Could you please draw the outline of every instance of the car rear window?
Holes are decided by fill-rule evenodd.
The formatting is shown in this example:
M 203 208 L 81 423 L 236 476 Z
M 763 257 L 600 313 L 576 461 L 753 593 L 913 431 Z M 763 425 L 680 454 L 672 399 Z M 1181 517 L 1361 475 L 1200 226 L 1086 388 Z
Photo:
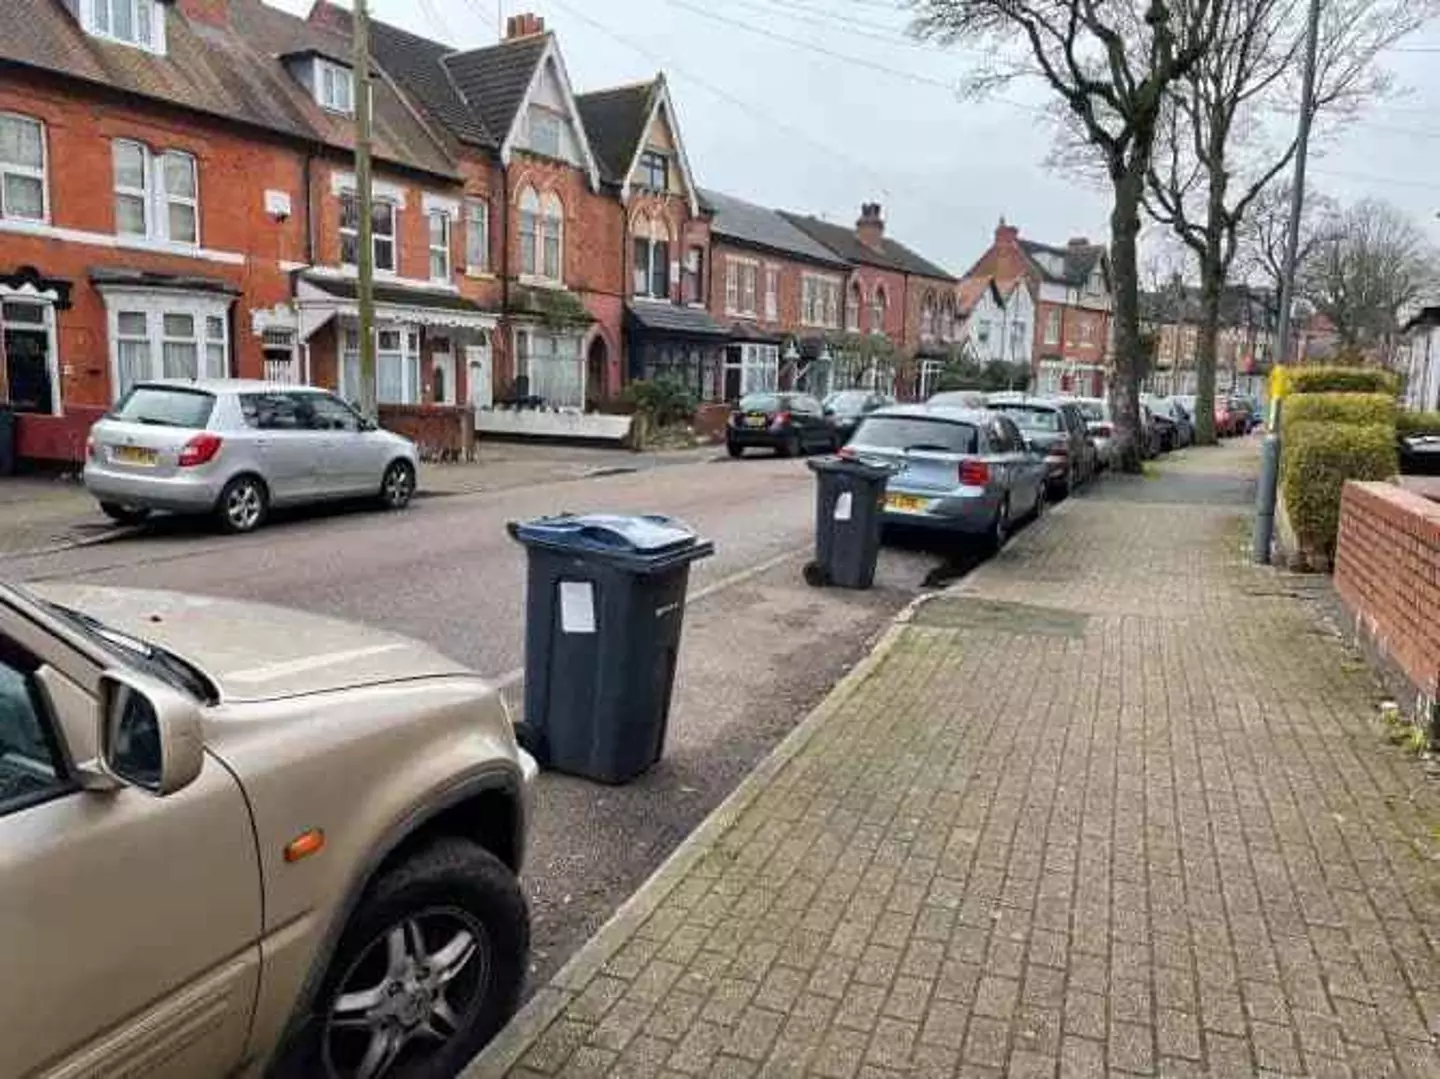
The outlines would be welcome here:
M 863 421 L 853 440 L 853 444 L 881 449 L 908 450 L 924 450 L 970 454 L 977 453 L 978 430 L 972 425 L 945 420 L 903 416 L 870 416 Z
M 990 407 L 1011 417 L 1017 425 L 1023 429 L 1041 431 L 1058 431 L 1062 429 L 1060 414 L 1056 410 L 1022 405 L 997 404 Z
M 134 423 L 199 429 L 207 427 L 215 402 L 214 397 L 207 392 L 176 387 L 165 387 L 140 385 L 131 389 L 109 414 L 110 418 Z
M 778 394 L 758 393 L 744 396 L 740 400 L 738 406 L 741 411 L 754 412 L 773 412 L 782 410 L 781 398 Z

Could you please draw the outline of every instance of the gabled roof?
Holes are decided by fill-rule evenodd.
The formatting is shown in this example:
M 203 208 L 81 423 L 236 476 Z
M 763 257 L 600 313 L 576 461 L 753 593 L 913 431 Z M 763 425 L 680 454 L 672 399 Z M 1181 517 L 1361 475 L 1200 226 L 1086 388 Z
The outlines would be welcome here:
M 884 236 L 878 251 L 862 242 L 852 228 L 838 225 L 810 216 L 781 211 L 785 219 L 842 258 L 852 262 L 939 280 L 954 281 L 954 276 L 897 241 Z
M 704 189 L 700 196 L 704 204 L 713 211 L 711 233 L 713 237 L 838 269 L 848 269 L 850 265 L 830 250 L 790 223 L 782 213 L 709 189 Z
M 1075 288 L 1082 288 L 1089 280 L 1096 266 L 1105 262 L 1106 250 L 1103 246 L 1090 244 L 1076 244 L 1059 247 L 1022 239 L 1018 242 L 1021 248 L 1035 266 L 1043 280 Z M 1046 256 L 1061 259 L 1062 271 L 1058 273 L 1045 263 Z
M 988 290 L 997 304 L 1003 306 L 1005 298 L 1001 293 L 993 276 L 968 278 L 961 282 L 958 292 L 959 310 L 967 316 Z
M 551 42 L 551 35 L 546 33 L 501 42 L 492 46 L 447 55 L 441 61 L 454 86 L 488 133 L 502 143 L 514 127 L 516 118 L 539 66 Z
M 229 25 L 188 22 L 172 3 L 160 5 L 166 24 L 166 55 L 161 56 L 124 44 L 100 40 L 86 33 L 59 0 L 0 2 L 0 61 L 16 64 L 307 141 L 349 150 L 353 145 L 351 121 L 323 111 L 287 68 L 282 56 L 309 53 L 339 58 L 348 57 L 349 40 L 254 0 L 229 0 Z M 375 153 L 380 160 L 448 177 L 455 175 L 455 167 L 442 148 L 418 124 L 401 99 L 380 80 L 375 87 Z
M 490 148 L 498 147 L 500 138 L 487 129 L 478 113 L 470 108 L 453 81 L 444 63 L 445 58 L 456 52 L 452 47 L 411 33 L 391 25 L 371 20 L 372 53 L 381 68 L 454 136 L 463 142 Z
M 576 102 L 604 179 L 609 183 L 622 184 L 628 178 L 632 164 L 654 110 L 653 97 L 657 80 L 610 88 L 576 96 Z

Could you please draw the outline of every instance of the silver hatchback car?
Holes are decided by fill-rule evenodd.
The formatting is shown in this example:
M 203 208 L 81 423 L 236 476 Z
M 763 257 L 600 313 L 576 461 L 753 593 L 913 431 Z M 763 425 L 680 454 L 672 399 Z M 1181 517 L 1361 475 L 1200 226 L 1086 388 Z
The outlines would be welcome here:
M 162 380 L 139 383 L 90 431 L 83 483 L 111 519 L 134 524 L 157 510 L 188 514 L 214 514 L 222 528 L 234 534 L 259 528 L 272 507 L 365 496 L 375 497 L 385 508 L 404 509 L 415 492 L 418 458 L 412 441 L 377 427 L 327 390 L 242 380 Z

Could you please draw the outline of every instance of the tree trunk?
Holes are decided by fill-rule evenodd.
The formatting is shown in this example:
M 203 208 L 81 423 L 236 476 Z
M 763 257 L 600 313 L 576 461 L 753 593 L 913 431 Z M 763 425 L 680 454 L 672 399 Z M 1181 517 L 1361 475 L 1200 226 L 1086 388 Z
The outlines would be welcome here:
M 1113 279 L 1113 307 L 1115 354 L 1111 398 L 1120 470 L 1133 473 L 1141 472 L 1143 431 L 1140 423 L 1139 382 L 1144 363 L 1139 318 L 1137 241 L 1141 226 L 1140 209 L 1145 173 L 1144 162 L 1138 168 L 1129 160 L 1114 181 L 1115 201 L 1111 216 L 1111 264 Z
M 1194 422 L 1196 444 L 1213 445 L 1217 440 L 1215 430 L 1215 405 L 1220 312 L 1225 273 L 1215 246 L 1218 242 L 1218 235 L 1207 235 L 1207 251 L 1200 257 L 1201 319 L 1196 360 L 1196 394 Z

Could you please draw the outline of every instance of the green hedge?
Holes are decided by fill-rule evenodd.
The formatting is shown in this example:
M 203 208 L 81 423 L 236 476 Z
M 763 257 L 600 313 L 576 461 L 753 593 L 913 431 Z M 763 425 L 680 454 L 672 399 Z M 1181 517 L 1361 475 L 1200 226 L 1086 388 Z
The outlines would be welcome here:
M 1399 393 L 1399 380 L 1395 374 L 1384 369 L 1372 367 L 1354 367 L 1322 366 L 1295 368 L 1290 375 L 1290 393 L 1297 394 L 1339 393 L 1383 393 L 1393 397 Z
M 1390 395 L 1379 393 L 1307 393 L 1287 397 L 1282 408 L 1282 424 L 1287 432 L 1293 423 L 1323 422 L 1354 425 L 1386 424 L 1392 426 L 1396 424 L 1397 407 L 1395 399 Z
M 1342 489 L 1347 480 L 1386 480 L 1398 472 L 1398 461 L 1394 427 L 1386 424 L 1350 425 L 1316 421 L 1293 423 L 1286 422 L 1283 444 L 1282 473 L 1286 507 L 1291 524 L 1303 548 L 1333 558 L 1338 532 Z
M 1440 412 L 1410 412 L 1402 411 L 1397 415 L 1396 424 L 1400 435 L 1435 434 L 1440 434 Z

